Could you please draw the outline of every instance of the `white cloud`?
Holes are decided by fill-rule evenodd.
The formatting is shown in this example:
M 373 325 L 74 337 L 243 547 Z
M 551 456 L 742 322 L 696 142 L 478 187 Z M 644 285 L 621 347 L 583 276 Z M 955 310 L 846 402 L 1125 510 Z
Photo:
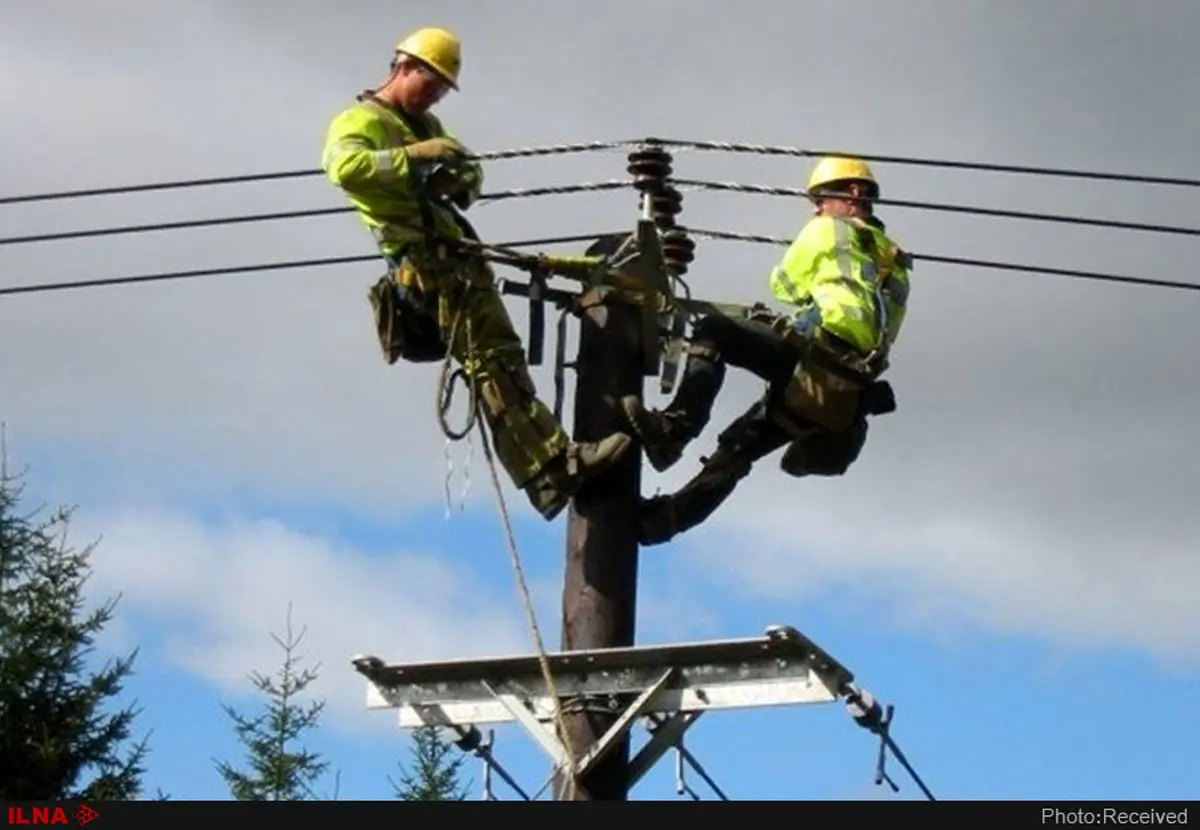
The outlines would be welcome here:
M 206 526 L 185 515 L 133 511 L 121 514 L 80 517 L 72 534 L 79 539 L 104 534 L 94 556 L 96 595 L 122 594 L 121 614 L 136 620 L 137 631 L 161 636 L 164 659 L 208 681 L 229 695 L 248 692 L 247 675 L 253 671 L 272 672 L 283 656 L 270 633 L 284 633 L 288 603 L 292 603 L 294 629 L 308 628 L 299 652 L 308 665 L 322 664 L 321 678 L 312 691 L 326 697 L 336 725 L 378 727 L 378 716 L 364 713 L 365 683 L 348 663 L 353 655 L 371 652 L 392 663 L 525 652 L 531 649 L 528 632 L 509 594 L 497 596 L 472 577 L 465 561 L 411 549 L 369 555 L 327 539 L 305 536 L 269 519 Z
M 1090 647 L 1113 646 L 1145 650 L 1168 664 L 1200 666 L 1200 610 L 1192 600 L 1200 588 L 1200 568 L 1191 541 L 1200 529 L 1194 515 L 1180 513 L 1172 524 L 1155 527 L 1123 520 L 1129 509 L 1100 514 L 1092 505 L 1105 502 L 1103 477 L 1071 476 L 1072 496 L 1047 497 L 1058 510 L 1045 514 L 998 499 L 989 504 L 988 482 L 970 482 L 954 475 L 955 466 L 932 460 L 909 489 L 871 475 L 886 464 L 882 447 L 841 481 L 786 481 L 795 503 L 786 513 L 778 509 L 782 475 L 768 458 L 711 524 L 715 534 L 707 539 L 684 536 L 673 544 L 697 554 L 696 568 L 745 592 L 784 601 L 835 588 L 845 597 L 847 613 L 875 615 L 882 626 L 894 622 L 950 637 L 958 626 L 977 626 Z M 954 462 L 971 464 L 972 455 L 953 454 Z M 1170 447 L 1163 447 L 1160 460 L 1169 461 Z M 728 556 L 736 538 L 737 557 Z
M 1192 295 L 1101 286 L 1056 278 L 921 267 L 894 373 L 901 411 L 877 423 L 862 461 L 845 481 L 786 482 L 768 460 L 710 526 L 738 534 L 737 569 L 756 593 L 779 596 L 837 581 L 866 582 L 903 616 L 936 607 L 945 619 L 1178 653 L 1195 651 L 1197 569 L 1191 556 L 1200 451 L 1190 437 L 1197 405 L 1192 357 L 1200 348 Z M 1185 39 L 1197 26 L 1194 6 L 1163 6 L 1153 20 L 1124 4 L 1067 4 L 946 4 L 916 1 L 854 21 L 863 46 L 853 62 L 825 61 L 795 39 L 828 13 L 820 4 L 712 6 L 705 14 L 640 13 L 633 33 L 618 9 L 586 23 L 601 52 L 582 51 L 577 10 L 514 1 L 494 15 L 473 4 L 414 4 L 410 19 L 443 20 L 468 37 L 464 90 L 445 104 L 446 119 L 477 149 L 654 133 L 1196 176 L 1200 122 L 1185 101 L 1198 64 Z M 334 502 L 348 509 L 391 516 L 440 502 L 443 445 L 433 418 L 434 368 L 383 367 L 373 342 L 364 290 L 378 268 L 369 266 L 4 298 L 1 310 L 0 404 L 15 440 L 80 458 L 67 486 L 76 495 L 120 493 L 129 503 L 229 496 Z M 0 188 L 12 192 L 315 165 L 328 116 L 377 77 L 397 32 L 380 34 L 379 20 L 395 20 L 392 4 L 368 3 L 352 18 L 313 2 L 296 3 L 286 26 L 243 3 L 213 1 L 170 10 L 126 0 L 119 14 L 53 1 L 0 13 L 0 78 L 22 78 L 22 88 L 0 87 L 0 113 L 23 128 L 1 136 Z M 0 248 L 4 283 L 77 278 L 370 251 L 369 239 L 351 217 L 86 242 Z M 1146 275 L 1187 276 L 1195 247 L 1177 239 L 889 210 L 894 232 L 913 249 Z M 889 196 L 1150 220 L 1195 215 L 1195 194 L 879 165 Z M 5 208 L 5 233 L 338 203 L 323 181 Z M 629 195 L 509 202 L 476 213 L 481 231 L 494 240 L 609 228 L 633 218 Z M 775 249 L 705 244 L 690 274 L 696 293 L 718 299 L 761 298 Z M 802 216 L 787 200 L 687 195 L 686 223 L 788 235 Z M 496 163 L 489 188 L 623 176 L 620 156 Z M 792 160 L 685 154 L 676 163 L 685 176 L 799 184 L 808 165 Z M 679 483 L 756 385 L 734 372 L 708 432 L 675 472 L 646 478 L 646 489 Z M 710 40 L 688 34 L 692 20 L 721 28 L 726 42 L 756 44 L 732 63 L 713 57 Z M 245 622 L 267 655 L 285 600 Z M 53 100 L 68 83 L 87 129 L 64 128 L 64 108 L 27 103 Z M 297 614 L 318 617 L 327 598 L 306 583 Z M 492 498 L 477 452 L 473 497 Z M 894 33 L 916 27 L 924 33 L 919 50 Z M 374 559 L 353 578 L 376 585 Z M 203 666 L 203 638 L 185 653 Z M 509 492 L 512 509 L 528 516 L 525 500 Z M 548 394 L 550 372 L 535 374 Z
M 402 548 L 384 553 L 366 553 L 327 538 L 301 533 L 270 519 L 205 523 L 185 513 L 132 509 L 118 512 L 81 511 L 74 520 L 70 535 L 77 544 L 99 538 L 92 560 L 94 572 L 88 595 L 99 598 L 121 595 L 117 616 L 106 631 L 106 645 L 115 651 L 139 647 L 209 683 L 227 698 L 252 693 L 246 677 L 255 670 L 272 675 L 284 656 L 271 634 L 284 635 L 289 603 L 294 631 L 307 630 L 297 653 L 307 666 L 320 665 L 321 675 L 311 692 L 326 699 L 332 727 L 379 729 L 379 713 L 364 710 L 365 683 L 349 664 L 351 656 L 368 652 L 395 663 L 529 653 L 535 650 L 527 615 L 512 579 L 487 585 L 471 574 L 468 560 L 452 554 Z M 714 620 L 673 589 L 650 586 L 641 599 L 641 640 L 693 635 Z M 528 576 L 545 648 L 559 648 L 557 614 L 561 598 L 561 579 Z M 532 566 L 523 550 L 526 571 Z

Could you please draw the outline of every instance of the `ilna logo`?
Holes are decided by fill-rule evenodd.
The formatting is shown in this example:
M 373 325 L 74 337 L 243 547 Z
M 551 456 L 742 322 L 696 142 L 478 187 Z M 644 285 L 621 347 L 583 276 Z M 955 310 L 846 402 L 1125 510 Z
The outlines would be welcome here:
M 63 806 L 43 807 L 18 807 L 10 806 L 7 811 L 8 825 L 18 825 L 70 824 L 72 819 L 80 826 L 88 824 L 99 815 L 96 811 L 84 804 L 80 804 L 69 815 Z

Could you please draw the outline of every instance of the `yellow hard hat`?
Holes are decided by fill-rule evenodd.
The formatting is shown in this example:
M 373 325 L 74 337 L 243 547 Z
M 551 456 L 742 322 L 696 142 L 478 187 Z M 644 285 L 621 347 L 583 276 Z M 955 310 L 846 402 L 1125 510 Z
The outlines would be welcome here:
M 454 89 L 458 89 L 458 79 L 462 64 L 460 40 L 451 32 L 442 28 L 422 28 L 411 33 L 396 46 L 395 51 L 412 57 L 427 65 L 451 85 Z
M 808 191 L 811 195 L 816 188 L 835 182 L 853 180 L 869 182 L 875 188 L 875 195 L 879 195 L 879 186 L 869 165 L 860 159 L 851 157 L 829 156 L 821 159 L 815 167 L 808 182 Z

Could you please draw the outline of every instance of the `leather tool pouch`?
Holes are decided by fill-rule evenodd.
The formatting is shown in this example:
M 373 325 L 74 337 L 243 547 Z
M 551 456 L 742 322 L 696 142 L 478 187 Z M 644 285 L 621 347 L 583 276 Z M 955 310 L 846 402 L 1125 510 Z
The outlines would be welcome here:
M 447 348 L 442 338 L 436 316 L 416 307 L 407 301 L 390 273 L 380 278 L 367 292 L 372 309 L 378 338 L 385 362 L 390 365 L 401 359 L 417 363 L 435 362 L 445 357 Z
M 846 378 L 821 362 L 806 356 L 797 365 L 784 394 L 785 404 L 789 410 L 816 424 L 836 432 L 844 431 L 852 425 L 859 411 L 859 400 L 863 385 L 857 381 Z

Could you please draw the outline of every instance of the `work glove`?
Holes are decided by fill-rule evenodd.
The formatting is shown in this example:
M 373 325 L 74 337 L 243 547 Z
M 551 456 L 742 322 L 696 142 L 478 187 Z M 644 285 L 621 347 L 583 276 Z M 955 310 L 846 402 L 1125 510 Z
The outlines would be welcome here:
M 473 190 L 478 184 L 475 176 L 469 172 L 459 172 L 444 166 L 440 166 L 426 179 L 426 186 L 431 196 L 448 199 L 460 209 L 465 210 L 470 206 L 473 200 Z
M 466 149 L 458 142 L 453 139 L 445 137 L 438 137 L 405 145 L 404 150 L 410 160 L 419 164 L 444 163 L 453 163 L 460 160 L 467 155 Z

